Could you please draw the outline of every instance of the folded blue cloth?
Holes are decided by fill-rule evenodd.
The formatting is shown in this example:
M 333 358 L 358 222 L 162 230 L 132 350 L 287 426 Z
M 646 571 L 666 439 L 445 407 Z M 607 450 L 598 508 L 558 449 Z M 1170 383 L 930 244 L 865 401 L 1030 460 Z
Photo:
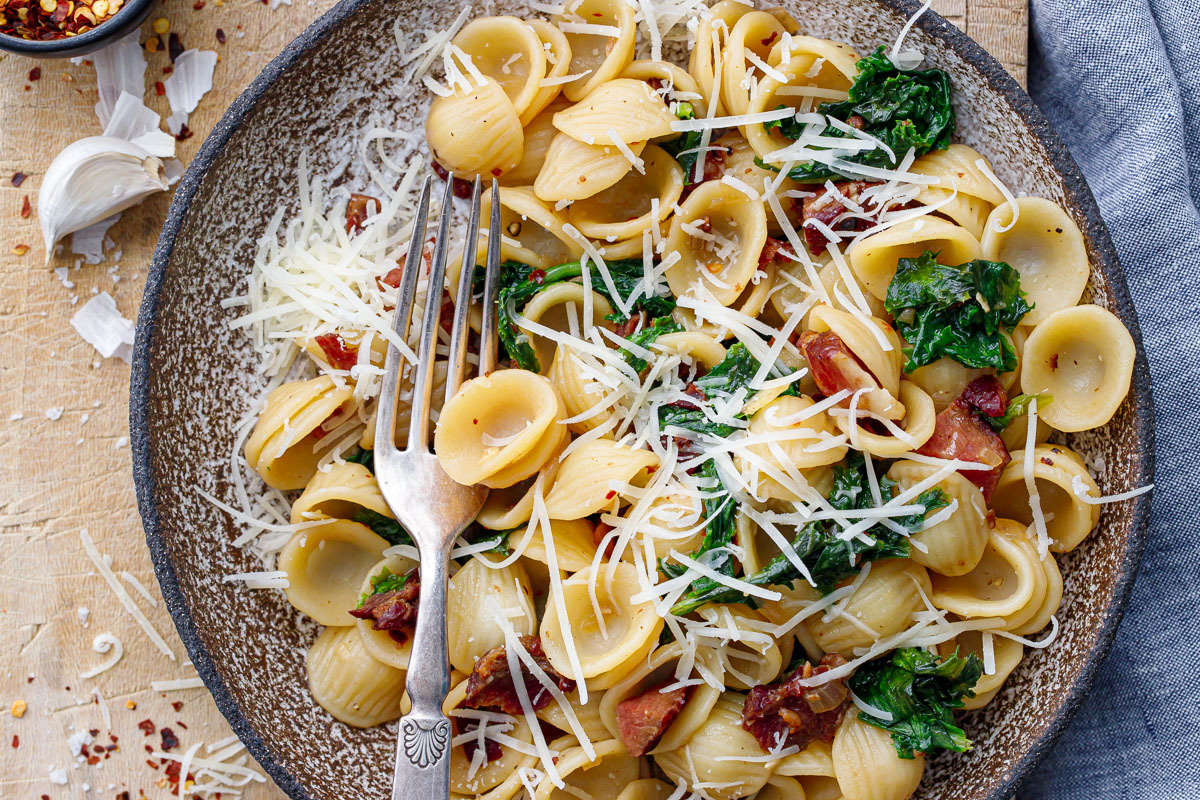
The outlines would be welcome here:
M 1030 93 L 1062 137 L 1088 179 L 1117 248 L 1139 316 L 1153 379 L 1157 426 L 1156 487 L 1145 555 L 1123 623 L 1089 698 L 1053 752 L 1019 792 L 1019 797 L 1061 800 L 1179 800 L 1200 798 L 1200 679 L 1195 660 L 1200 651 L 1200 534 L 1197 523 L 1196 467 L 1200 451 L 1200 179 L 1200 0 L 1032 0 Z

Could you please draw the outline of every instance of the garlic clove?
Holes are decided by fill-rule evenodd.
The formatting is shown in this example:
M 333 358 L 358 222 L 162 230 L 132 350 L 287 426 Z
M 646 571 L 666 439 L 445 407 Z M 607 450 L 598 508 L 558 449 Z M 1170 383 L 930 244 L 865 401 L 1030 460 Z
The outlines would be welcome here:
M 46 247 L 46 262 L 49 263 L 55 244 L 65 235 L 89 226 L 141 202 L 147 196 L 168 189 L 169 185 L 162 161 L 138 145 L 115 137 L 97 136 L 78 140 L 61 151 L 47 169 L 38 197 L 38 214 Z

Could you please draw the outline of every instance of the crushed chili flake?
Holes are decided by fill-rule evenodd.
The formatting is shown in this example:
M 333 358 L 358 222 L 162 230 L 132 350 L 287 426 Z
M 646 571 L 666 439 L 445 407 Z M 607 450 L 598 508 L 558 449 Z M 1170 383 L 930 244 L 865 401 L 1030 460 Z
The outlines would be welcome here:
M 616 496 L 616 491 L 614 490 L 610 490 L 606 493 L 605 498 L 606 500 L 611 499 Z
M 137 706 L 136 702 L 132 700 L 127 700 L 126 704 L 126 708 L 132 710 L 136 710 Z
M 160 732 L 162 741 L 161 748 L 165 753 L 179 746 L 179 741 L 172 729 L 163 727 Z
M 205 6 L 205 0 L 197 0 L 193 5 L 193 9 L 197 11 L 202 10 Z
M 529 274 L 528 281 L 540 285 L 545 281 L 545 271 L 540 269 L 534 269 Z
M 42 75 L 40 67 L 33 67 L 29 72 L 28 76 L 28 80 L 32 82 L 36 81 L 40 79 Z
M 176 59 L 184 52 L 184 46 L 177 32 L 170 32 L 168 40 L 168 48 L 169 58 L 172 64 L 175 63 Z
M 26 174 L 21 172 L 17 172 L 12 175 L 11 182 L 14 187 L 20 187 L 26 178 Z
M 30 246 L 26 244 L 21 243 L 14 246 L 11 250 L 12 254 L 19 256 L 23 256 L 27 254 L 30 250 Z
M 155 92 L 156 96 L 165 96 L 165 88 L 164 84 L 160 81 L 155 81 Z
M 220 44 L 225 44 L 227 40 L 225 32 L 219 27 L 216 31 L 216 38 Z
M 20 214 L 21 218 L 25 219 L 30 217 L 32 210 L 28 195 L 24 195 Z
M 19 748 L 19 736 L 16 734 L 14 734 L 12 740 L 12 747 L 15 749 Z
M 186 124 L 182 124 L 179 133 L 174 134 L 174 138 L 178 141 L 183 141 L 192 137 L 195 133 Z
M 162 74 L 171 74 L 173 71 L 173 67 L 169 65 L 165 65 L 167 66 L 162 67 Z
M 156 731 L 156 726 L 150 719 L 146 719 L 136 724 L 138 728 L 143 731 L 145 736 L 153 735 Z
M 183 706 L 183 701 L 176 701 L 171 703 L 172 708 L 177 712 L 181 710 Z

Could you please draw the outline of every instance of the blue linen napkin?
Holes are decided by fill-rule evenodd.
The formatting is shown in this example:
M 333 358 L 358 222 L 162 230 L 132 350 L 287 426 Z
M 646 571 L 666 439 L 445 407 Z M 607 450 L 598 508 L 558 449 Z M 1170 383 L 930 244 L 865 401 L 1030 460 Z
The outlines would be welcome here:
M 1200 798 L 1200 616 L 1200 534 L 1197 483 L 1200 448 L 1200 119 L 1200 0 L 1031 0 L 1030 93 L 1062 137 L 1090 183 L 1118 251 L 1139 316 L 1153 380 L 1156 411 L 1156 487 L 1145 555 L 1123 624 L 1090 695 L 1055 749 L 1017 794 L 1024 800 L 1147 800 Z

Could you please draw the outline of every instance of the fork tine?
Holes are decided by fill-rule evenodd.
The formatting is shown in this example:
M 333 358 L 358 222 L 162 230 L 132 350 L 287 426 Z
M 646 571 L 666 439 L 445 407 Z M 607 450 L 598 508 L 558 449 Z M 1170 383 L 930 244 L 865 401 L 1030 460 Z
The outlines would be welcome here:
M 406 260 L 393 317 L 392 329 L 402 341 L 406 342 L 422 259 L 432 181 L 431 175 L 424 182 L 413 221 L 409 251 Z M 395 449 L 395 419 L 402 379 L 403 356 L 395 345 L 390 345 L 387 351 L 384 374 L 377 406 L 375 447 Z
M 501 253 L 501 244 L 499 188 L 498 181 L 494 178 L 492 182 L 491 195 L 491 207 L 482 309 L 479 375 L 486 375 L 496 369 L 498 357 L 498 313 L 499 269 Z
M 429 451 L 429 422 L 433 383 L 433 372 L 436 359 L 437 332 L 439 327 L 443 288 L 447 258 L 450 220 L 453 214 L 453 173 L 447 176 L 429 279 L 417 363 L 413 365 L 413 390 L 410 426 L 406 452 Z
M 445 394 L 445 401 L 449 402 L 458 389 L 464 377 L 471 301 L 478 239 L 481 196 L 481 183 L 478 175 L 474 182 L 470 211 L 459 278 L 459 284 L 455 301 Z

